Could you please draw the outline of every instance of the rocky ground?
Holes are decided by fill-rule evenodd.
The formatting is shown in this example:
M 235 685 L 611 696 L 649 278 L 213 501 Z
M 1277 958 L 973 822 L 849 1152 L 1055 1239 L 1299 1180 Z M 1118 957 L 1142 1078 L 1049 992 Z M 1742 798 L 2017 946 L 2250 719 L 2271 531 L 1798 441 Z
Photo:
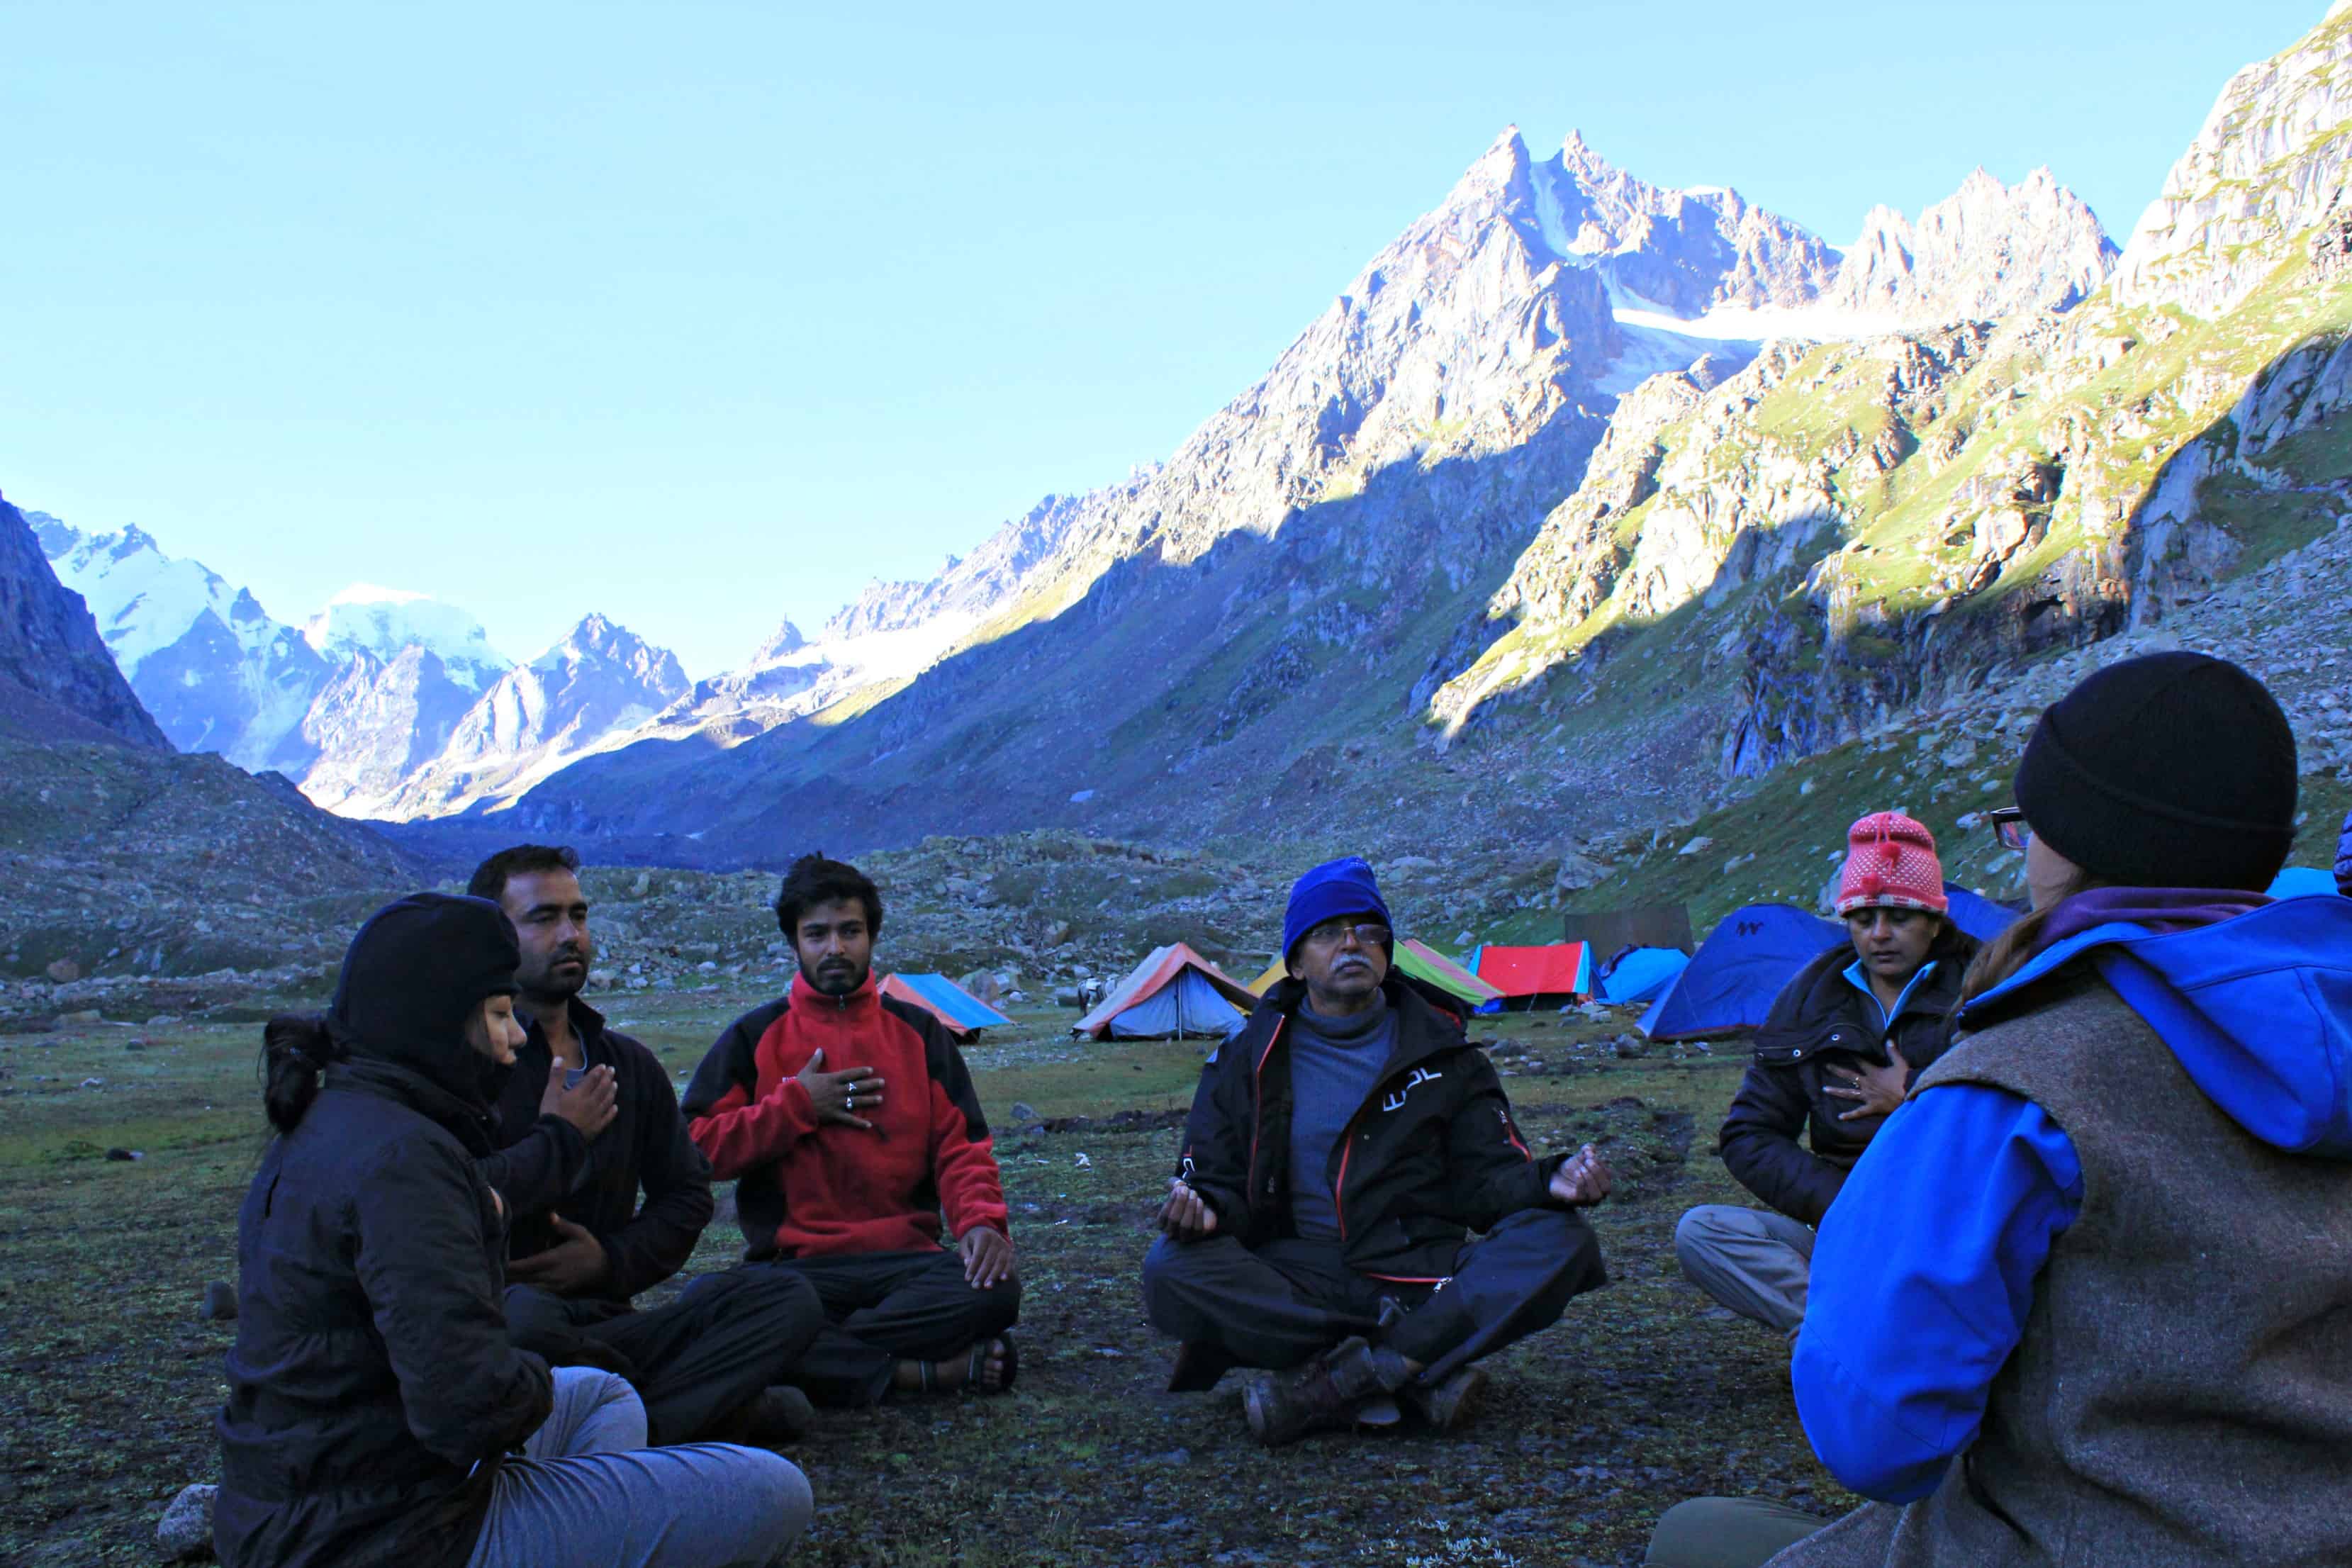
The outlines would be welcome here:
M 1512 1018 L 1485 1028 L 1531 1140 L 1549 1149 L 1601 1142 L 1625 1180 L 1598 1217 L 1613 1282 L 1575 1304 L 1561 1326 L 1498 1358 L 1494 1404 L 1458 1435 L 1319 1439 L 1272 1455 L 1249 1442 L 1231 1386 L 1203 1397 L 1163 1394 L 1168 1352 L 1142 1321 L 1134 1283 L 1199 1058 L 1191 1046 L 1082 1046 L 1062 1033 L 1069 1014 L 1023 1009 L 1011 1034 L 969 1053 L 983 1102 L 996 1122 L 1025 1284 L 1024 1381 L 1012 1397 L 906 1401 L 866 1415 L 832 1414 L 794 1456 L 811 1474 L 821 1512 L 798 1561 L 818 1565 L 1148 1563 L 1632 1565 L 1657 1513 L 1685 1495 L 1727 1491 L 1782 1497 L 1831 1512 L 1848 1502 L 1809 1455 L 1790 1406 L 1780 1342 L 1719 1312 L 1679 1280 L 1670 1235 L 1682 1207 L 1735 1196 L 1707 1135 L 1730 1094 L 1740 1053 L 1621 1045 L 1624 1018 Z M 209 1417 L 232 1325 L 197 1316 L 206 1282 L 233 1278 L 234 1211 L 261 1146 L 249 1026 L 184 1022 L 133 1033 L 100 1025 L 0 1038 L 11 1103 L 0 1121 L 0 1399 L 15 1415 L 0 1429 L 0 1562 L 26 1568 L 152 1561 L 154 1523 L 182 1483 L 213 1478 Z M 679 1073 L 758 989 L 736 983 L 614 998 L 614 1010 Z M 726 1268 L 739 1242 L 724 1224 L 707 1236 L 689 1273 Z

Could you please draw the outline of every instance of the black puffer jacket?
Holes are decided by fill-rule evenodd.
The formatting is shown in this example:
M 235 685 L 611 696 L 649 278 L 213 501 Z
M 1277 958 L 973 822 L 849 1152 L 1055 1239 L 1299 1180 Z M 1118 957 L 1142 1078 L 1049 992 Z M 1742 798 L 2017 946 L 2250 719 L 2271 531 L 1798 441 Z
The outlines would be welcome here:
M 462 1040 L 462 1019 L 481 999 L 465 982 L 494 968 L 499 927 L 509 955 L 515 941 L 503 915 L 487 901 L 420 895 L 379 913 L 354 941 L 329 1026 L 341 1052 L 299 1123 L 269 1145 L 239 1215 L 239 1317 L 226 1367 L 229 1395 L 216 1420 L 224 1460 L 215 1518 L 215 1547 L 229 1568 L 463 1567 L 474 1550 L 500 1457 L 539 1426 L 552 1405 L 547 1364 L 509 1344 L 501 1304 L 503 1228 L 477 1162 L 493 1149 L 475 1055 Z
M 1383 992 L 1400 1016 L 1394 1054 L 1334 1145 L 1324 1176 L 1333 1189 L 1345 1260 L 1359 1272 L 1400 1280 L 1431 1280 L 1453 1275 L 1456 1253 L 1470 1230 L 1485 1231 L 1511 1213 L 1538 1206 L 1560 1207 L 1547 1188 L 1563 1156 L 1535 1157 L 1518 1134 L 1499 1081 L 1484 1053 L 1467 1042 L 1459 1020 L 1440 1011 L 1391 974 Z M 1188 1122 L 1178 1173 L 1218 1213 L 1221 1231 L 1253 1246 L 1291 1234 L 1289 1155 L 1292 1100 L 1286 1035 L 1306 987 L 1294 978 L 1278 984 L 1235 1037 L 1224 1043 L 1205 1065 Z
M 1958 1002 L 1963 973 L 1978 944 L 1949 927 L 1929 955 L 1936 966 L 1882 1035 L 1876 1006 L 1844 976 L 1855 955 L 1843 944 L 1817 957 L 1781 990 L 1754 1040 L 1754 1057 L 1719 1134 L 1718 1152 L 1737 1180 L 1770 1206 L 1808 1225 L 1818 1225 L 1880 1122 L 1853 1123 L 1838 1120 L 1856 1103 L 1828 1095 L 1825 1088 L 1851 1077 L 1858 1064 L 1885 1065 L 1890 1059 L 1885 1042 L 1891 1038 L 1915 1074 L 1935 1061 L 1948 1046 L 1949 1017 Z

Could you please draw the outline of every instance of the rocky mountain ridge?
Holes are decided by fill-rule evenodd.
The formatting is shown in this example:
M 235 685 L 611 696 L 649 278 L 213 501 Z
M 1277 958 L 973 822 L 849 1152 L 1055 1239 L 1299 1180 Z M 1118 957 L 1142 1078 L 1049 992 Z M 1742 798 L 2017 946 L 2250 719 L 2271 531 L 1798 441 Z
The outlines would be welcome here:
M 47 567 L 42 548 L 24 513 L 0 499 L 0 706 L 8 710 L 7 728 L 36 727 L 55 721 L 79 731 L 85 725 L 124 744 L 168 752 L 172 745 L 142 707 L 116 666 L 84 601 L 59 584 Z
M 2319 87 L 2343 55 L 2352 20 L 2340 12 L 2282 59 L 2241 74 L 2116 265 L 2116 281 L 2069 311 L 1837 342 L 1779 344 L 1705 399 L 1669 387 L 1645 399 L 1655 413 L 1557 510 L 1460 642 L 1478 652 L 1449 672 L 1432 700 L 1436 740 L 1504 750 L 1561 719 L 1599 732 L 1637 722 L 1639 701 L 1704 691 L 1692 718 L 1715 734 L 1721 773 L 1746 778 L 1863 732 L 1910 703 L 2006 679 L 2005 671 L 2050 652 L 2153 623 L 2335 525 L 2352 479 L 2334 422 L 2344 403 L 2352 299 L 2340 230 L 2317 197 L 2286 198 L 2342 178 L 2338 140 Z M 2231 247 L 2196 271 L 2174 213 L 2237 211 Z M 2283 195 L 2240 188 L 2254 157 Z M 1656 686 L 1627 678 L 1631 658 L 1673 675 Z M 2255 153 L 2236 143 L 2259 128 Z
M 1274 745 L 1284 767 L 1330 771 L 1301 752 L 1389 753 L 1435 693 L 1501 633 L 1456 611 L 1490 597 L 1604 435 L 1640 426 L 1650 384 L 1702 389 L 1739 374 L 1766 344 L 1717 336 L 1722 322 L 1808 310 L 1835 325 L 1840 258 L 1804 231 L 1724 190 L 1664 191 L 1610 166 L 1578 137 L 1539 162 L 1511 130 L 1469 168 L 1443 203 L 1373 260 L 1258 384 L 1209 420 L 1157 470 L 1056 506 L 1055 538 L 1020 554 L 992 614 L 912 681 L 793 692 L 799 716 L 826 710 L 824 732 L 788 723 L 720 755 L 692 742 L 625 746 L 556 775 L 523 800 L 522 817 L 551 831 L 636 833 L 692 825 L 738 853 L 760 853 L 779 831 L 857 836 L 1066 823 L 1109 809 L 1122 831 L 1192 814 L 1196 833 L 1245 819 L 1255 798 L 1203 801 L 1194 782 L 1258 742 Z M 2113 252 L 2080 203 L 2042 174 L 2012 191 L 1983 176 L 1902 234 L 1910 248 L 1881 256 L 1859 300 L 1880 312 L 1962 310 L 1995 302 L 2017 316 L 2047 314 L 2100 279 Z M 898 623 L 929 601 L 899 589 L 872 598 L 870 624 Z M 1647 809 L 1645 782 L 1612 789 L 1625 810 Z M 1683 768 L 1685 740 L 1659 738 Z

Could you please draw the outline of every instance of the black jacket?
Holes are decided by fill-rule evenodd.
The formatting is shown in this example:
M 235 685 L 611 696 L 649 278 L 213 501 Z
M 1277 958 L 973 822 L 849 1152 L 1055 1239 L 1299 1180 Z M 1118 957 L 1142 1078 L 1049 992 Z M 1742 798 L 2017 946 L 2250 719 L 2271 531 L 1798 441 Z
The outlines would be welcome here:
M 484 1162 L 485 1175 L 508 1204 L 511 1225 L 510 1257 L 520 1259 L 554 1246 L 560 1238 L 548 1218 L 552 1212 L 594 1234 L 604 1247 L 610 1266 L 595 1294 L 624 1302 L 675 1274 L 688 1259 L 713 1212 L 709 1165 L 689 1137 L 667 1074 L 653 1052 L 631 1037 L 608 1029 L 602 1015 L 575 998 L 569 1008 L 586 1067 L 609 1066 L 616 1073 L 617 1116 L 592 1143 L 562 1118 L 539 1111 L 552 1058 L 535 1021 L 495 1100 L 499 1151 Z
M 509 1345 L 501 1304 L 503 1232 L 478 1161 L 491 1149 L 482 1108 L 404 1066 L 364 1059 L 334 1065 L 300 1124 L 269 1146 L 239 1215 L 239 1317 L 226 1367 L 229 1395 L 216 1420 L 224 1459 L 215 1519 L 215 1545 L 229 1568 L 464 1567 L 476 1543 L 499 1458 L 537 1428 L 552 1405 L 546 1363 Z
M 1874 1005 L 1844 976 L 1855 955 L 1843 944 L 1815 958 L 1781 990 L 1754 1039 L 1754 1057 L 1719 1133 L 1718 1152 L 1737 1180 L 1773 1208 L 1807 1225 L 1818 1225 L 1880 1122 L 1863 1127 L 1838 1120 L 1855 1102 L 1827 1095 L 1826 1086 L 1843 1082 L 1861 1061 L 1882 1066 L 1890 1060 L 1883 1040 L 1890 1037 L 1916 1075 L 1945 1052 L 1963 974 L 1977 943 L 1949 929 L 1930 954 L 1937 967 L 1910 996 L 1883 1038 Z M 1809 1134 L 1810 1152 L 1799 1140 Z
M 1437 1009 L 1392 974 L 1382 989 L 1399 1016 L 1395 1052 L 1333 1148 L 1324 1176 L 1333 1189 L 1344 1257 L 1351 1268 L 1375 1277 L 1418 1281 L 1450 1277 L 1467 1231 L 1486 1231 L 1509 1214 L 1538 1206 L 1560 1207 L 1547 1188 L 1563 1156 L 1535 1157 L 1518 1135 L 1498 1079 L 1484 1053 L 1467 1042 L 1460 1020 Z M 1286 978 L 1205 1065 L 1188 1121 L 1178 1173 L 1218 1213 L 1220 1231 L 1254 1247 L 1292 1234 L 1288 1163 L 1292 1101 L 1286 1035 L 1306 992 L 1303 983 Z

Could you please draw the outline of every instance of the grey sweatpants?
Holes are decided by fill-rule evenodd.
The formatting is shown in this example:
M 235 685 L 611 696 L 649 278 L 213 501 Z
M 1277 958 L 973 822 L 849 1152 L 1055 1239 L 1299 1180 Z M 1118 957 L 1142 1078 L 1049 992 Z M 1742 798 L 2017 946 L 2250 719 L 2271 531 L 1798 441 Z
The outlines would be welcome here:
M 647 1449 L 645 1409 L 625 1379 L 587 1368 L 554 1368 L 554 1406 L 548 1419 L 527 1441 L 525 1458 L 503 1462 L 468 1568 L 531 1568 L 560 1563 L 609 1564 L 613 1568 L 771 1568 L 805 1531 L 814 1508 L 808 1484 L 796 1465 L 765 1450 L 709 1442 Z
M 1644 1560 L 1645 1568 L 1760 1568 L 1778 1553 L 1824 1527 L 1831 1521 L 1761 1498 L 1696 1498 L 1668 1510 L 1654 1531 Z
M 1816 1236 L 1812 1228 L 1774 1211 L 1711 1205 L 1687 1210 L 1676 1226 L 1675 1249 L 1686 1279 L 1719 1303 L 1740 1315 L 1791 1336 L 1803 1321 L 1808 1300 L 1811 1256 Z

